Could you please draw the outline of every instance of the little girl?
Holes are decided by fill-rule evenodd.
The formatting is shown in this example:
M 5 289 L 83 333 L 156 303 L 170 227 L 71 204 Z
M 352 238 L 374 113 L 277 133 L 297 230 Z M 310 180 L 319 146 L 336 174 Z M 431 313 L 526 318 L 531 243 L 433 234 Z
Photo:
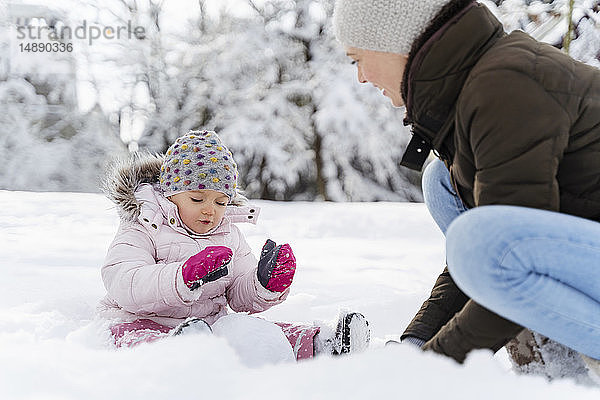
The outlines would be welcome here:
M 99 308 L 101 315 L 119 321 L 110 328 L 117 347 L 130 346 L 167 336 L 202 330 L 210 330 L 210 326 L 228 313 L 227 305 L 235 312 L 257 313 L 283 302 L 287 296 L 295 273 L 296 260 L 289 244 L 279 245 L 268 239 L 257 262 L 236 223 L 245 222 L 256 223 L 260 209 L 249 205 L 237 188 L 238 171 L 232 155 L 214 131 L 191 131 L 174 142 L 163 157 L 137 154 L 114 170 L 106 181 L 105 188 L 110 199 L 117 205 L 121 222 L 117 234 L 108 251 L 102 271 L 102 277 L 107 293 Z M 311 358 L 316 352 L 323 351 L 339 354 L 366 348 L 369 340 L 368 323 L 360 313 L 341 313 L 336 330 L 329 337 L 320 331 L 320 327 L 278 323 L 292 346 L 296 359 Z

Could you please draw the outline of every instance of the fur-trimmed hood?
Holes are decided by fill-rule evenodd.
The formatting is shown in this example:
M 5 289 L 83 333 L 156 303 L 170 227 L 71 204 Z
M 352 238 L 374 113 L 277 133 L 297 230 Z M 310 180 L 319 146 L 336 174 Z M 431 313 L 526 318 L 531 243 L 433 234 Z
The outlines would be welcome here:
M 110 166 L 103 182 L 102 189 L 110 200 L 117 205 L 119 215 L 122 219 L 133 221 L 139 217 L 142 203 L 135 197 L 135 193 L 141 184 L 146 183 L 154 184 L 158 182 L 158 178 L 163 160 L 163 156 L 146 153 L 132 153 L 128 158 L 115 160 Z
M 121 219 L 129 221 L 136 221 L 140 215 L 142 203 L 135 194 L 141 184 L 147 183 L 153 185 L 158 183 L 160 170 L 164 157 L 160 155 L 141 152 L 133 153 L 127 158 L 115 160 L 110 166 L 103 181 L 102 188 L 107 196 L 117 207 L 118 212 Z M 230 205 L 237 206 L 244 206 L 248 204 L 248 200 L 237 190 L 234 198 L 231 200 Z M 239 214 L 239 212 L 233 212 L 233 214 Z

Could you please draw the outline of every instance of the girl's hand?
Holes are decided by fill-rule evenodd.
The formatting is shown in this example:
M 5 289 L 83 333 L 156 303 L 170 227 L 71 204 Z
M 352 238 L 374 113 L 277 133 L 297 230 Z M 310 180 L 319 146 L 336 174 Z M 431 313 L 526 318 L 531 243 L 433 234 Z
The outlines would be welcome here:
M 291 247 L 287 244 L 277 246 L 274 241 L 268 239 L 262 249 L 257 271 L 259 282 L 267 289 L 273 292 L 283 292 L 290 286 L 294 276 L 296 265 L 296 260 L 292 251 Z
M 183 278 L 186 285 L 190 290 L 194 290 L 206 283 L 216 280 L 228 274 L 228 270 L 227 266 L 231 261 L 233 253 L 230 248 L 223 246 L 208 246 L 197 254 L 191 257 L 183 264 L 182 271 Z

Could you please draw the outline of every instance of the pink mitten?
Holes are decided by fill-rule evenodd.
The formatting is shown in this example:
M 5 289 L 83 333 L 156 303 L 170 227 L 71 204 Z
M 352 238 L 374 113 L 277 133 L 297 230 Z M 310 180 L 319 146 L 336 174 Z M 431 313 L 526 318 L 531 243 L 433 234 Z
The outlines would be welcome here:
M 283 292 L 290 286 L 294 276 L 296 265 L 296 260 L 289 244 L 286 244 L 277 246 L 274 241 L 268 239 L 262 249 L 257 272 L 259 282 L 267 289 L 273 292 Z
M 183 264 L 182 273 L 185 284 L 190 290 L 194 290 L 205 283 L 214 281 L 228 274 L 227 265 L 231 262 L 232 256 L 232 250 L 224 246 L 209 246 L 190 258 Z

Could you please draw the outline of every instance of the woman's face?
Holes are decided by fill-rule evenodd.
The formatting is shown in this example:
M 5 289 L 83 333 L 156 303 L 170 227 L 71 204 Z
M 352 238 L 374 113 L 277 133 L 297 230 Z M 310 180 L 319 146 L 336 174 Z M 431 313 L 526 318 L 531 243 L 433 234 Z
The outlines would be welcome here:
M 190 229 L 199 234 L 204 234 L 219 225 L 224 215 L 227 205 L 229 201 L 229 197 L 223 193 L 208 189 L 186 191 L 169 197 L 170 200 L 177 205 L 179 214 L 183 223 Z
M 396 107 L 402 107 L 404 104 L 401 94 L 401 86 L 405 68 L 408 60 L 408 56 L 403 54 L 391 53 L 363 49 L 352 47 L 346 47 L 346 53 L 357 64 L 358 80 L 361 84 L 369 82 L 378 89 L 382 91 L 383 95 L 391 99 L 392 105 Z

